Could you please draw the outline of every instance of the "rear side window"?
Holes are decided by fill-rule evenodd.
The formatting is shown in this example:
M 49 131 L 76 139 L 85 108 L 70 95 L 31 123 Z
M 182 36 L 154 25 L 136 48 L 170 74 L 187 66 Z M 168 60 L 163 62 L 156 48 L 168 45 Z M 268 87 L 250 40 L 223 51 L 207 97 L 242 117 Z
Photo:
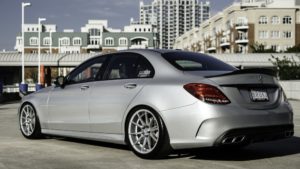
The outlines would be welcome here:
M 162 54 L 163 58 L 164 58 L 175 67 L 180 70 L 185 71 L 232 71 L 236 70 L 236 68 L 217 59 L 207 55 L 195 53 L 187 52 L 170 52 Z

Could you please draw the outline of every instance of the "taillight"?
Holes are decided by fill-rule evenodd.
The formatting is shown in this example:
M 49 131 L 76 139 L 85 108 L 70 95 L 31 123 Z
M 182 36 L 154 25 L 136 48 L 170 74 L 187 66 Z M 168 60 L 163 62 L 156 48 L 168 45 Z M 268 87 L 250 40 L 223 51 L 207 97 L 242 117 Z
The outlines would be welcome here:
M 227 104 L 231 103 L 229 99 L 217 88 L 213 86 L 206 84 L 192 83 L 190 84 L 184 85 L 184 89 L 186 90 L 195 97 L 202 101 L 213 104 Z

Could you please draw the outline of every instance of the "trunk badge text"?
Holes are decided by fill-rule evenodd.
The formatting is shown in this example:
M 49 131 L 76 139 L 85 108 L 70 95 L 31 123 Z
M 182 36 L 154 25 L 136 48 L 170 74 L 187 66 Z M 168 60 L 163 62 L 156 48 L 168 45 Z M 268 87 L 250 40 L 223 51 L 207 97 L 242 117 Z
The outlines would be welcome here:
M 264 76 L 260 75 L 259 74 L 258 79 L 262 84 L 263 82 L 263 77 Z

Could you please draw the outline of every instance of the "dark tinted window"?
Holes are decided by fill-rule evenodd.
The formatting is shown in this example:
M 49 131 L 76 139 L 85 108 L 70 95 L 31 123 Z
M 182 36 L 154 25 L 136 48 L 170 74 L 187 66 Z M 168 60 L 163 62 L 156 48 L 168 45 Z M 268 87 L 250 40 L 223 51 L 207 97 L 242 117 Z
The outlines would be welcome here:
M 168 53 L 162 54 L 163 57 L 174 66 L 178 69 L 184 71 L 233 71 L 237 69 L 219 60 L 207 55 L 194 53 L 188 52 L 170 52 Z
M 124 54 L 115 55 L 111 61 L 110 65 L 108 69 L 107 74 L 105 79 L 111 80 L 116 79 L 123 79 L 144 78 L 149 78 L 153 77 L 154 73 L 154 70 L 150 63 L 143 57 L 139 55 L 135 54 L 128 53 Z
M 154 69 L 150 63 L 147 59 L 141 56 L 140 56 L 138 60 L 138 62 L 136 70 L 136 77 L 139 78 L 152 78 L 154 75 Z

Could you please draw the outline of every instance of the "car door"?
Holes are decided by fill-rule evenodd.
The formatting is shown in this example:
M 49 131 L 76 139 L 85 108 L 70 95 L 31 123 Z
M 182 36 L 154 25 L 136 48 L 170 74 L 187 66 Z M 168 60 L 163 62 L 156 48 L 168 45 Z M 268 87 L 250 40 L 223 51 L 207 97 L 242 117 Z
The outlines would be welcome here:
M 130 103 L 147 82 L 154 76 L 154 70 L 150 63 L 142 56 L 134 53 L 120 53 L 122 54 L 117 54 L 112 57 L 110 63 L 102 80 L 97 82 L 92 90 L 90 97 L 90 104 L 89 108 L 90 112 L 91 132 L 95 132 L 113 134 L 118 134 L 122 133 L 121 129 L 121 125 L 124 113 Z
M 48 125 L 49 129 L 57 130 L 74 131 L 89 131 L 89 116 L 88 107 L 89 95 L 92 90 L 95 79 L 102 70 L 106 57 L 100 57 L 90 60 L 84 63 L 69 74 L 66 78 L 66 84 L 64 88 L 59 87 L 55 87 L 51 92 L 49 97 L 48 106 L 48 118 L 49 116 Z

